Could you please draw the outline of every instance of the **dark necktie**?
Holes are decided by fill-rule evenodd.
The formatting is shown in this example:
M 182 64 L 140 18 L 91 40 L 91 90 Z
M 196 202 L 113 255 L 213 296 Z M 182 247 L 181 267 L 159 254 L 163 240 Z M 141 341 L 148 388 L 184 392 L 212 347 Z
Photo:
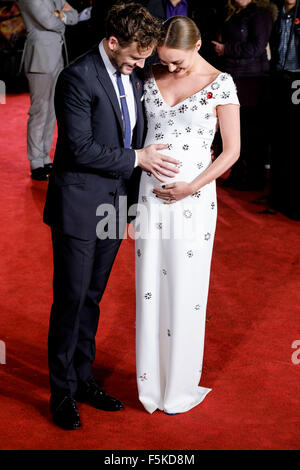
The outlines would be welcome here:
M 116 74 L 117 80 L 117 84 L 119 92 L 121 104 L 122 111 L 123 115 L 125 131 L 124 134 L 124 147 L 126 148 L 130 148 L 131 146 L 131 126 L 129 113 L 124 87 L 121 76 L 120 72 L 117 71 Z

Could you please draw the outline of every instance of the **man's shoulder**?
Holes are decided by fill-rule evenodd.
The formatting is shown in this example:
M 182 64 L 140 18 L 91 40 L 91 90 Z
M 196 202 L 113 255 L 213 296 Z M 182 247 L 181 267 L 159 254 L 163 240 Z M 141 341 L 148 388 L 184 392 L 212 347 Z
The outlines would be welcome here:
M 86 52 L 74 60 L 66 67 L 64 69 L 62 73 L 63 76 L 74 75 L 79 75 L 83 77 L 88 75 L 95 70 L 95 58 L 101 55 L 97 51 L 96 46 L 90 50 Z

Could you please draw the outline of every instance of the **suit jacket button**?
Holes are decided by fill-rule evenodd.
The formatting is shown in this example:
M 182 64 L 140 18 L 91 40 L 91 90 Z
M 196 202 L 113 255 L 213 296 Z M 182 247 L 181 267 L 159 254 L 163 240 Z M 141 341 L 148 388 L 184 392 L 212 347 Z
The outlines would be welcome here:
M 110 197 L 111 196 L 115 196 L 115 192 L 109 192 Z

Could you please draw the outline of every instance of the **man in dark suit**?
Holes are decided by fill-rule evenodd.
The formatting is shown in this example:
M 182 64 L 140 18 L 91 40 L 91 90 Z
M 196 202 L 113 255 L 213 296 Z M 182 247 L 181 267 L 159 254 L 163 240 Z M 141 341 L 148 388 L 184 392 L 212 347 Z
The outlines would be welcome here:
M 168 145 L 151 145 L 143 149 L 144 123 L 142 103 L 143 83 L 134 68 L 143 68 L 146 58 L 150 56 L 160 35 L 160 25 L 145 8 L 136 4 L 121 5 L 112 7 L 108 18 L 106 38 L 95 49 L 80 57 L 60 74 L 57 85 L 55 101 L 58 129 L 58 137 L 53 170 L 49 183 L 44 215 L 44 221 L 51 226 L 54 264 L 53 295 L 49 333 L 49 365 L 51 394 L 50 405 L 54 422 L 66 430 L 80 427 L 80 419 L 75 399 L 88 402 L 97 409 L 116 411 L 123 409 L 123 403 L 109 395 L 95 382 L 91 365 L 95 357 L 95 338 L 99 317 L 99 305 L 127 223 L 126 211 L 122 205 L 130 191 L 137 195 L 138 172 L 141 168 L 156 175 L 163 182 L 163 176 L 174 176 L 178 171 L 175 167 L 177 161 L 158 152 Z M 106 218 L 106 210 L 115 218 L 117 235 L 107 235 Z

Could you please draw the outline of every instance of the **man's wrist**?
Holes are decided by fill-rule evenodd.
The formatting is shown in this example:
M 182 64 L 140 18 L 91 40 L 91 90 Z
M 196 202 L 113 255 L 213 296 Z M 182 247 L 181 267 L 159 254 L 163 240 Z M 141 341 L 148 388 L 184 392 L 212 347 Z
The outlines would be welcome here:
M 139 166 L 140 154 L 141 156 L 142 149 L 138 150 L 135 150 L 136 159 L 135 162 L 135 167 L 138 166 Z
M 138 153 L 135 149 L 135 162 L 134 167 L 135 169 L 138 165 Z

